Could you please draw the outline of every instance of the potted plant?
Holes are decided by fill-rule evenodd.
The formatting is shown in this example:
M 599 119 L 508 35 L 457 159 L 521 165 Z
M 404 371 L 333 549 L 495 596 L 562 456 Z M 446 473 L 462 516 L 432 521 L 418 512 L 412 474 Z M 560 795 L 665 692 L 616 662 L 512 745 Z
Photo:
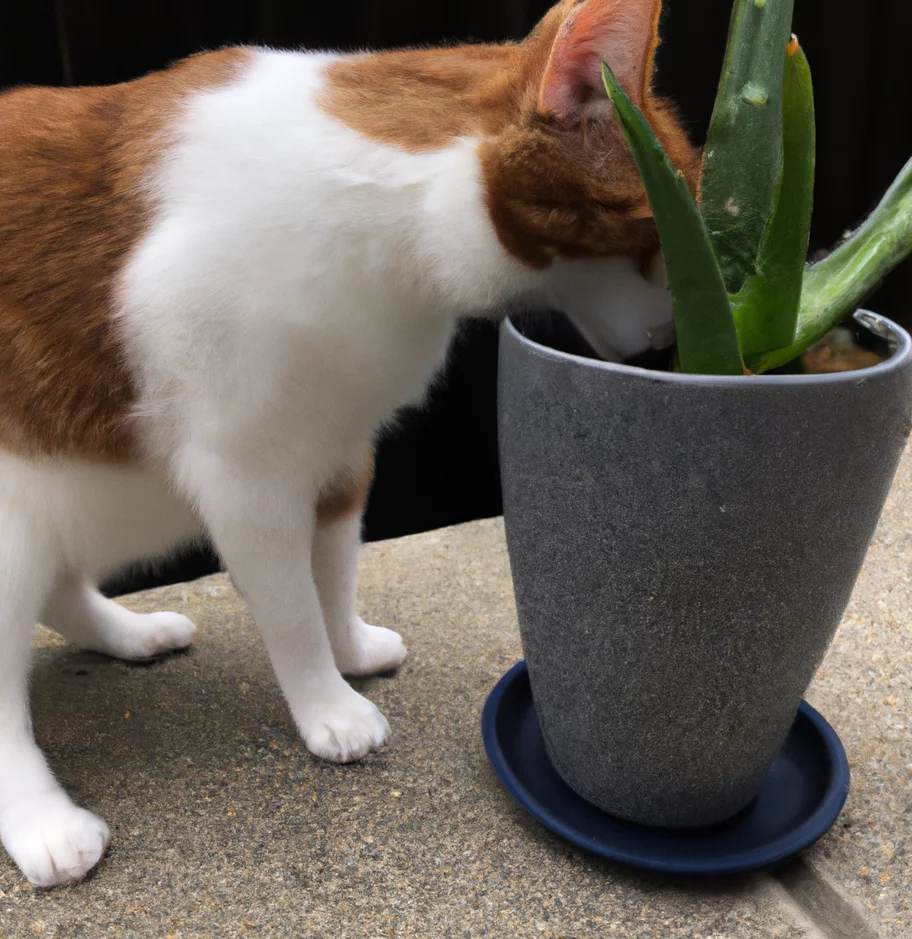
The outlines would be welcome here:
M 587 801 L 624 820 L 677 829 L 714 825 L 734 816 L 754 799 L 791 728 L 804 694 L 841 620 L 912 425 L 912 347 L 905 331 L 883 318 L 855 311 L 877 283 L 912 250 L 912 161 L 865 224 L 819 264 L 806 266 L 814 171 L 814 117 L 810 70 L 791 28 L 792 0 L 736 0 L 725 63 L 704 156 L 701 192 L 696 198 L 666 156 L 648 124 L 605 65 L 605 84 L 644 180 L 661 238 L 674 307 L 677 342 L 674 365 L 666 371 L 606 363 L 554 349 L 508 320 L 502 331 L 499 410 L 506 528 L 522 637 L 535 705 L 550 761 L 566 783 Z M 802 374 L 795 366 L 805 351 L 842 322 L 878 354 L 870 368 L 826 374 Z

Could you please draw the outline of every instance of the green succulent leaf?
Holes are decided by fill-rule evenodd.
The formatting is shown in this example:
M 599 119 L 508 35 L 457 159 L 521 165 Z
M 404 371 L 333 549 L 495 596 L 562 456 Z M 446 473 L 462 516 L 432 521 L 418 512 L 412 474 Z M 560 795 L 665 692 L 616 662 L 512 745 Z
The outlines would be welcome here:
M 750 276 L 742 289 L 732 300 L 742 353 L 747 358 L 790 345 L 795 337 L 806 262 L 812 212 L 815 163 L 815 118 L 811 72 L 803 51 L 794 39 L 785 62 L 783 101 L 783 170 L 774 213 L 766 230 L 759 252 L 756 273 Z
M 732 312 L 722 275 L 713 253 L 708 234 L 696 202 L 685 179 L 673 166 L 646 119 L 630 99 L 608 66 L 603 63 L 603 78 L 608 95 L 614 105 L 622 130 L 635 159 L 649 198 L 662 244 L 673 303 L 681 371 L 709 374 L 743 374 L 743 366 Z
M 786 347 L 748 359 L 749 368 L 758 373 L 782 366 L 797 358 L 858 307 L 892 270 L 912 253 L 912 158 L 905 165 L 877 207 L 864 224 L 826 258 L 805 271 L 796 335 L 793 343 Z
M 794 0 L 736 0 L 718 93 L 704 153 L 702 184 L 702 211 L 729 293 L 737 294 L 757 268 L 758 253 L 768 222 L 774 211 L 781 178 L 783 129 L 782 121 L 783 59 L 790 35 Z

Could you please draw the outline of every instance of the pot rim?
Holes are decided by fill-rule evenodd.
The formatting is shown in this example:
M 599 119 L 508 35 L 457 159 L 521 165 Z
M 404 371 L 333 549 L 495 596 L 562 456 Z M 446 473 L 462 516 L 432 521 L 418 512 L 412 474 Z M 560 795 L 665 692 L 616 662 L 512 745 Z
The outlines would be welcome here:
M 807 375 L 752 375 L 727 376 L 657 371 L 619 363 L 607 362 L 557 350 L 528 338 L 519 331 L 509 316 L 504 319 L 504 329 L 531 354 L 540 358 L 571 363 L 597 369 L 670 384 L 691 384 L 714 387 L 779 386 L 808 385 L 839 383 L 860 383 L 897 370 L 912 361 L 912 338 L 906 330 L 888 318 L 860 308 L 855 315 L 862 312 L 867 319 L 883 327 L 896 337 L 897 347 L 888 359 L 876 365 L 850 371 Z

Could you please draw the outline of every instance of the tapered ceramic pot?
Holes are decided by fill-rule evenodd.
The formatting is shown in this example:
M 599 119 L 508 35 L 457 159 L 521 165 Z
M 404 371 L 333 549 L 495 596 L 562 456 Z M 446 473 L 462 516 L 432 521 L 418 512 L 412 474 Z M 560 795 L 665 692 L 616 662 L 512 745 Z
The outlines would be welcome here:
M 506 529 L 522 639 L 536 709 L 552 765 L 576 792 L 608 813 L 638 823 L 671 828 L 705 827 L 729 819 L 752 802 L 771 766 L 845 610 L 912 426 L 912 344 L 904 329 L 871 314 L 856 315 L 890 346 L 886 362 L 863 370 L 835 374 L 728 378 L 684 375 L 604 363 L 551 349 L 507 320 L 501 330 L 499 424 Z

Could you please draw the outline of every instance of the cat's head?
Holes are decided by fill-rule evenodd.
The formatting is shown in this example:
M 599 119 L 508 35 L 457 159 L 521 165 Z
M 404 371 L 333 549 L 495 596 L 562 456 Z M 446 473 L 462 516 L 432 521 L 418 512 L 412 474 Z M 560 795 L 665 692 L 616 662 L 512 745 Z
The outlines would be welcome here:
M 560 0 L 525 41 L 515 44 L 404 51 L 340 58 L 327 69 L 328 81 L 320 103 L 328 112 L 370 138 L 411 153 L 438 151 L 459 138 L 478 143 L 484 201 L 493 229 L 506 252 L 527 269 L 539 299 L 568 313 L 600 353 L 615 360 L 647 349 L 655 329 L 671 322 L 671 304 L 664 280 L 657 233 L 646 192 L 603 85 L 601 67 L 605 60 L 654 128 L 672 160 L 696 190 L 699 176 L 699 153 L 687 140 L 671 105 L 654 94 L 651 87 L 662 0 Z
M 687 139 L 671 105 L 654 94 L 651 87 L 662 0 L 562 0 L 517 49 L 508 81 L 514 90 L 513 119 L 483 144 L 482 160 L 487 206 L 501 243 L 519 262 L 541 271 L 552 303 L 569 315 L 603 356 L 618 358 L 644 351 L 671 319 L 671 305 L 664 278 L 658 236 L 646 192 L 603 85 L 601 64 L 607 61 L 629 95 L 649 120 L 674 164 L 697 190 L 700 154 Z

